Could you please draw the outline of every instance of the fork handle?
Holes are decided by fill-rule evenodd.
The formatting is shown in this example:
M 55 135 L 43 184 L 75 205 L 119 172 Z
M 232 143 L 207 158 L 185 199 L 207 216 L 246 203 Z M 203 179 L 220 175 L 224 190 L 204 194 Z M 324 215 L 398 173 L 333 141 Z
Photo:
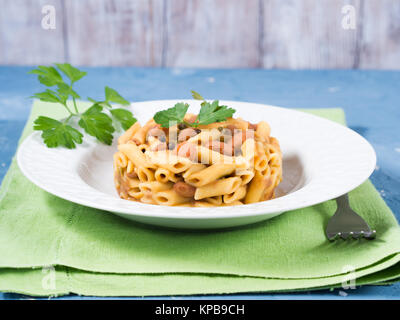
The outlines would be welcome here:
M 338 208 L 343 209 L 351 209 L 350 206 L 347 192 L 346 194 L 343 195 L 337 198 L 336 199 L 337 204 Z

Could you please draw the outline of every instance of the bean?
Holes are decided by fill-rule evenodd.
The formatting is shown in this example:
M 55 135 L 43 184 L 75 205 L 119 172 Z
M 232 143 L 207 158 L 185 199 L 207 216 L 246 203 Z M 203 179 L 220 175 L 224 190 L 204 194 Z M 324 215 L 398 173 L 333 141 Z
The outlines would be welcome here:
M 178 140 L 179 142 L 183 142 L 187 140 L 187 139 L 192 137 L 198 134 L 193 128 L 187 128 L 182 130 L 181 130 L 178 136 Z
M 138 176 L 136 172 L 134 171 L 131 172 L 126 174 L 128 178 L 135 179 L 133 178 L 138 178 Z
M 180 196 L 187 197 L 189 198 L 194 196 L 196 189 L 196 188 L 184 182 L 180 181 L 178 182 L 176 182 L 173 187 L 174 191 L 180 195 Z
M 150 136 L 158 138 L 160 141 L 164 142 L 166 141 L 166 137 L 164 131 L 161 129 L 157 127 L 155 127 L 151 129 L 147 132 L 147 140 Z
M 178 156 L 184 157 L 188 158 L 193 161 L 196 159 L 196 149 L 194 145 L 190 143 L 182 143 L 177 146 L 177 152 Z

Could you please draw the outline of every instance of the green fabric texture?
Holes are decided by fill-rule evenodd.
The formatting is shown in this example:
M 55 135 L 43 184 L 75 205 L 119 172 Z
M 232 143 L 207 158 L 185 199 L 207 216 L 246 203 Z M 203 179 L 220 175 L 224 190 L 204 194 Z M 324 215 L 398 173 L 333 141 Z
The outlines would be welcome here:
M 213 231 L 199 231 L 193 232 L 162 229 L 125 220 L 110 213 L 78 205 L 53 196 L 34 185 L 23 176 L 14 159 L 0 189 L 0 291 L 21 293 L 44 296 L 74 293 L 84 295 L 123 296 L 175 295 L 253 292 L 293 291 L 340 287 L 349 278 L 348 271 L 355 270 L 350 276 L 356 277 L 356 285 L 390 283 L 400 278 L 400 229 L 394 216 L 371 183 L 367 181 L 349 194 L 351 205 L 377 232 L 376 240 L 360 240 L 328 242 L 323 229 L 337 208 L 334 200 L 303 209 L 291 211 L 269 220 L 244 227 Z M 30 118 L 20 141 L 32 132 L 32 121 L 39 113 L 61 118 L 66 115 L 56 105 L 35 101 Z M 302 110 L 345 124 L 344 112 L 340 109 Z M 88 105 L 82 102 L 79 107 L 83 109 Z

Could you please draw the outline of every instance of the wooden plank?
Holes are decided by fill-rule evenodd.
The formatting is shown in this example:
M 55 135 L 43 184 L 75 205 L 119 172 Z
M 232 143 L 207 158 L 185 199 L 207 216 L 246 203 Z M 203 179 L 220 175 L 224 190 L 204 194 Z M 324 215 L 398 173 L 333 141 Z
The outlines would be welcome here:
M 361 39 L 360 62 L 360 68 L 367 69 L 400 69 L 400 1 L 396 0 L 369 0 L 364 2 L 363 19 L 363 31 Z
M 164 58 L 167 66 L 184 67 L 257 67 L 259 63 L 259 52 L 258 48 L 259 42 L 259 0 L 237 0 L 233 1 L 217 0 L 168 0 L 166 11 L 166 49 Z
M 400 0 L 321 0 L 317 3 L 313 0 L 237 0 L 233 1 L 215 0 L 84 0 L 77 1 L 59 0 L 2 0 L 0 14 L 0 64 L 49 64 L 53 62 L 69 61 L 78 65 L 113 65 L 195 67 L 253 67 L 298 69 L 303 68 L 349 68 L 400 69 Z M 341 9 L 347 3 L 356 7 L 357 30 L 344 30 L 341 25 L 343 16 Z M 44 30 L 41 25 L 42 7 L 48 4 L 56 7 L 56 30 Z
M 2 0 L 0 6 L 0 64 L 21 65 L 28 65 L 49 64 L 55 62 L 61 62 L 65 59 L 63 36 L 63 19 L 61 7 L 61 0 L 40 0 L 36 1 L 26 0 Z M 41 13 L 43 5 L 53 5 L 56 10 L 56 29 L 50 29 L 46 30 L 42 28 L 42 20 L 45 15 Z
M 298 69 L 309 68 L 313 69 L 326 68 L 353 68 L 357 62 L 357 34 L 360 30 L 360 25 L 354 30 L 350 29 L 346 30 L 342 28 L 342 7 L 347 4 L 353 5 L 358 13 L 360 6 L 360 0 L 351 0 L 347 1 L 337 0 L 305 0 L 301 1 L 295 0 L 261 0 L 263 16 L 263 39 L 262 43 L 263 63 L 263 68 L 281 68 Z
M 160 66 L 162 62 L 163 8 L 163 0 L 137 0 L 133 1 L 123 0 L 114 1 L 110 0 L 82 0 L 80 1 L 66 1 L 67 31 L 69 51 L 69 58 L 72 64 L 79 65 L 142 66 Z

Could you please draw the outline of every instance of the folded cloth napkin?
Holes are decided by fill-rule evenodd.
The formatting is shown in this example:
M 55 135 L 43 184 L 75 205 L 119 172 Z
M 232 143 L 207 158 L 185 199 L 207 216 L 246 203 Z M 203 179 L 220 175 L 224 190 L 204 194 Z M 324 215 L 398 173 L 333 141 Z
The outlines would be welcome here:
M 13 292 L 44 296 L 74 293 L 85 295 L 114 296 L 209 294 L 248 292 L 287 291 L 339 287 L 344 283 L 358 285 L 396 281 L 400 276 L 400 229 L 394 216 L 368 180 L 349 194 L 351 205 L 377 232 L 377 237 L 374 241 L 366 240 L 328 242 L 324 233 L 327 222 L 336 210 L 336 203 L 332 201 L 286 213 L 267 221 L 243 227 L 214 231 L 191 232 L 162 229 L 125 220 L 109 213 L 78 205 L 56 197 L 38 188 L 24 177 L 14 159 L 0 190 L 0 291 Z M 32 132 L 32 121 L 39 113 L 60 117 L 66 116 L 53 105 L 36 101 L 21 140 Z M 340 109 L 306 110 L 344 124 L 344 112 Z M 88 105 L 81 104 L 82 109 Z

